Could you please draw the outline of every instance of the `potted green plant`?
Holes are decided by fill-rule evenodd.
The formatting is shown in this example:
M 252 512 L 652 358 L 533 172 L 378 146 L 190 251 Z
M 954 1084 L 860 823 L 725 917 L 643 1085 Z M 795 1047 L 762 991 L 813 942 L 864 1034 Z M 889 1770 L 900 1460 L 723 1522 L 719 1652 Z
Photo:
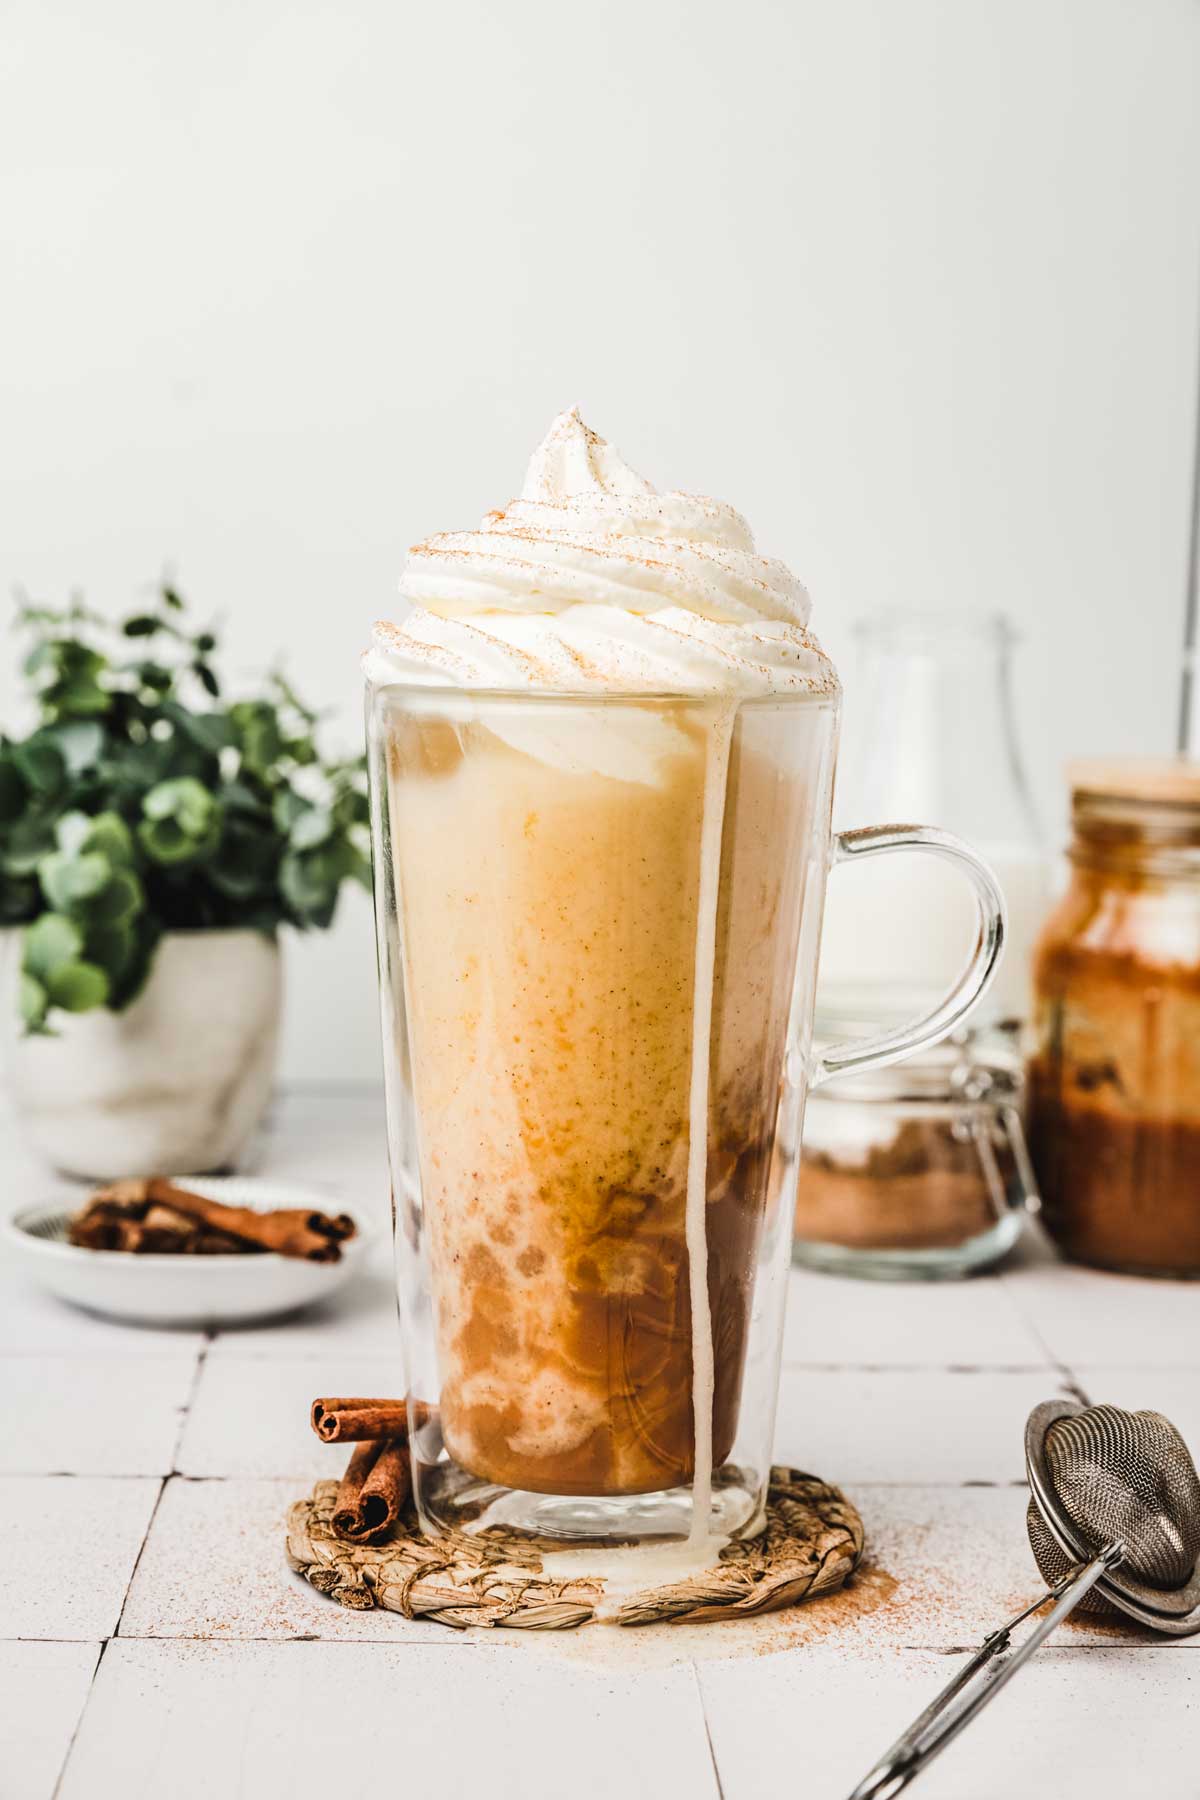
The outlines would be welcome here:
M 264 1110 L 273 1078 L 282 986 L 277 934 L 285 923 L 303 930 L 330 926 L 344 879 L 370 884 L 368 811 L 362 760 L 325 760 L 317 744 L 318 718 L 280 674 L 271 675 L 257 696 L 227 702 L 213 662 L 219 646 L 212 630 L 194 630 L 178 591 L 163 583 L 151 604 L 113 624 L 77 602 L 60 611 L 21 603 L 17 623 L 31 642 L 23 667 L 37 705 L 37 725 L 25 736 L 0 735 L 0 925 L 7 928 L 8 1063 L 20 1117 L 45 1156 L 63 1171 L 97 1177 L 216 1168 L 233 1162 Z

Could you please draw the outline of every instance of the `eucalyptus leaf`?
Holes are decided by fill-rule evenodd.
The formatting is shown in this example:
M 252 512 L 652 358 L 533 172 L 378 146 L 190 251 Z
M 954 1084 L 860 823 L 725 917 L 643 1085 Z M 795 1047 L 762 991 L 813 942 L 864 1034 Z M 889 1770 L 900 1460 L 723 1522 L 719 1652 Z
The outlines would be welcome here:
M 369 825 L 370 813 L 368 797 L 364 791 L 347 787 L 336 798 L 333 808 L 334 816 L 338 823 L 345 826 L 361 825 L 365 826 Z
M 154 660 L 144 659 L 131 663 L 129 666 L 136 674 L 142 686 L 159 695 L 165 694 L 172 686 L 175 678 L 173 670 L 167 665 Z
M 135 855 L 134 839 L 126 822 L 116 811 L 108 810 L 98 814 L 89 821 L 89 829 L 81 844 L 81 848 L 102 852 L 112 864 L 131 864 Z
M 291 848 L 300 851 L 314 849 L 327 842 L 334 831 L 334 821 L 329 811 L 311 806 L 298 816 L 289 834 Z
M 49 666 L 54 670 L 55 678 L 41 693 L 42 704 L 52 720 L 106 713 L 109 707 L 109 695 L 101 680 L 108 668 L 107 658 L 77 639 L 60 639 L 53 643 Z
M 12 756 L 6 754 L 0 757 L 0 824 L 18 819 L 25 804 L 27 787 Z
M 40 885 L 30 876 L 9 876 L 0 881 L 0 926 L 20 925 L 36 914 L 41 902 Z
M 97 965 L 81 960 L 67 963 L 52 971 L 45 984 L 50 1003 L 71 1012 L 83 1012 L 103 1004 L 108 997 L 109 983 L 106 973 Z
M 279 822 L 279 815 L 274 804 L 269 804 L 260 793 L 256 793 L 245 781 L 235 779 L 221 784 L 220 797 L 226 811 L 253 816 L 264 824 L 274 819 L 277 830 L 285 836 L 287 827 Z
M 96 764 L 102 752 L 104 741 L 104 730 L 97 721 L 76 719 L 51 727 L 52 741 L 62 756 L 69 774 L 76 775 Z
M 280 865 L 280 887 L 299 923 L 324 928 L 332 921 L 341 874 L 327 850 L 304 854 L 288 853 Z
M 207 877 L 221 893 L 248 908 L 256 902 L 272 902 L 279 908 L 278 877 L 281 847 L 277 838 L 236 817 L 228 821 L 216 855 L 205 864 Z
M 0 840 L 0 859 L 7 874 L 21 876 L 35 873 L 40 861 L 55 848 L 54 828 L 49 818 L 44 813 L 28 813 L 17 821 Z
M 138 948 L 138 940 L 133 928 L 126 922 L 88 927 L 85 943 L 87 960 L 102 967 L 110 977 L 110 984 L 115 986 L 130 968 Z
M 220 893 L 237 902 L 244 903 L 264 893 L 265 884 L 260 873 L 255 868 L 227 863 L 215 863 L 207 869 L 207 877 Z
M 124 1008 L 142 990 L 149 974 L 161 932 L 159 925 L 143 914 L 130 929 L 133 940 L 132 950 L 123 968 L 117 973 L 112 964 L 105 962 L 111 977 L 108 1005 L 114 1008 Z M 89 960 L 103 960 L 97 956 Z
M 276 793 L 272 807 L 272 813 L 276 829 L 285 837 L 289 836 L 300 817 L 312 808 L 312 803 L 289 786 L 283 786 Z
M 55 793 L 61 788 L 66 774 L 66 763 L 62 752 L 46 735 L 41 734 L 13 747 L 12 760 L 30 788 L 39 793 Z
M 106 713 L 109 707 L 109 696 L 98 683 L 82 678 L 74 678 L 57 684 L 44 695 L 47 704 L 58 718 L 86 717 Z
M 58 820 L 54 828 L 55 840 L 59 850 L 71 856 L 84 849 L 95 822 L 92 817 L 82 811 L 71 811 L 63 814 Z
M 43 892 L 51 906 L 61 912 L 69 912 L 99 893 L 108 883 L 112 870 L 107 858 L 99 852 L 71 854 L 60 850 L 50 854 L 40 863 L 38 873 Z
M 138 842 L 151 861 L 168 866 L 181 864 L 193 860 L 197 842 L 172 818 L 155 820 L 143 820 L 138 829 Z
M 159 783 L 144 798 L 142 808 L 145 818 L 152 821 L 173 820 L 187 837 L 200 839 L 211 829 L 218 807 L 213 795 L 195 778 L 186 776 Z
M 22 968 L 46 984 L 55 969 L 76 959 L 83 947 L 83 936 L 77 924 L 66 916 L 51 911 L 41 915 L 25 932 L 23 947 Z
M 244 762 L 249 769 L 260 774 L 266 774 L 283 754 L 284 741 L 275 710 L 265 702 L 240 702 L 233 705 L 229 710 Z
M 164 702 L 163 712 L 182 733 L 200 748 L 213 755 L 219 755 L 221 751 L 235 745 L 235 734 L 231 721 L 225 713 L 217 710 L 201 713 L 193 712 L 175 702 Z
M 20 976 L 19 989 L 19 1009 L 21 1018 L 27 1030 L 35 1030 L 42 1027 L 50 1003 L 45 987 L 35 976 L 23 971 Z
M 89 931 L 92 924 L 114 925 L 129 920 L 143 908 L 145 896 L 142 884 L 137 874 L 129 868 L 111 869 L 109 881 L 80 909 L 87 919 Z

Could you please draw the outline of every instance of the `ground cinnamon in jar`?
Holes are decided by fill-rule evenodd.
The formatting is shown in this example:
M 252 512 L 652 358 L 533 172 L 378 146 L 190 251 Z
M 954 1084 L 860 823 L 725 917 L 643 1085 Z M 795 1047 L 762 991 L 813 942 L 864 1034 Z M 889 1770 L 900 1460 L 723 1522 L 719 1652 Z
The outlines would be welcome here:
M 1146 1274 L 1200 1277 L 1200 764 L 1132 760 L 1073 768 L 1072 882 L 1043 929 L 1035 954 L 1036 1046 L 1029 1068 L 1031 1149 L 1043 1197 L 1043 1222 L 1068 1258 L 1097 1266 Z
M 887 1276 L 956 1276 L 996 1260 L 1013 1245 L 1032 1194 L 1019 1116 L 1020 1068 L 1012 1051 L 966 1039 L 898 1067 L 865 1077 L 849 1076 L 830 1082 L 809 1100 L 797 1199 L 795 1261 L 837 1272 Z

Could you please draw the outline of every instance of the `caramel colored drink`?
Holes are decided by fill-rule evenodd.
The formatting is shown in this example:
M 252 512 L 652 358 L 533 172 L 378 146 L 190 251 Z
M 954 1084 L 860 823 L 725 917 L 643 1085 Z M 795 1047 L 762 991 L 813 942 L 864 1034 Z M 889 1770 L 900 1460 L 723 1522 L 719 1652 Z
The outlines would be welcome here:
M 833 668 L 807 629 L 808 597 L 784 565 L 758 555 L 746 520 L 719 501 L 653 489 L 571 411 L 558 418 L 531 461 L 521 496 L 471 530 L 435 535 L 412 549 L 401 588 L 409 609 L 401 624 L 378 624 L 367 662 L 375 869 L 400 1311 L 410 1392 L 430 1409 L 412 1435 L 414 1493 L 426 1531 L 496 1525 L 551 1538 L 686 1539 L 692 1554 L 763 1521 L 824 884 L 839 691 Z
M 770 1203 L 781 1080 L 813 844 L 823 841 L 832 757 L 833 706 L 760 702 L 585 700 L 447 702 L 431 694 L 397 700 L 384 723 L 389 815 L 445 1447 L 465 1472 L 511 1488 L 561 1495 L 633 1495 L 673 1488 L 725 1463 L 735 1441 L 759 1246 Z M 693 1255 L 705 1259 L 697 1298 Z

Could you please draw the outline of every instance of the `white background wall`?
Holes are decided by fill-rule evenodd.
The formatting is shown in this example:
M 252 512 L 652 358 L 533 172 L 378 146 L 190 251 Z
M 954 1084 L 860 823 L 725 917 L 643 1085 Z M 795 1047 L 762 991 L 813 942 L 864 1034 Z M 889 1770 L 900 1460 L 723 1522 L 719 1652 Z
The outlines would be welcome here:
M 359 736 L 356 656 L 371 618 L 388 611 L 406 545 L 425 530 L 468 523 L 516 490 L 527 454 L 554 412 L 572 400 L 654 480 L 730 498 L 812 587 L 816 624 L 836 657 L 848 660 L 850 620 L 880 603 L 1007 608 L 1022 627 L 1020 719 L 1044 814 L 1059 817 L 1061 762 L 1072 752 L 1170 746 L 1200 311 L 1200 7 L 1192 0 L 521 0 L 334 3 L 4 0 L 0 8 L 0 585 L 61 597 L 73 584 L 115 608 L 168 563 L 200 607 L 224 616 L 232 666 L 247 675 L 280 650 L 349 744 Z M 332 940 L 307 942 L 294 954 L 286 1074 L 373 1077 L 377 1061 L 368 909 L 350 905 Z M 12 717 L 16 689 L 4 658 L 0 718 Z

